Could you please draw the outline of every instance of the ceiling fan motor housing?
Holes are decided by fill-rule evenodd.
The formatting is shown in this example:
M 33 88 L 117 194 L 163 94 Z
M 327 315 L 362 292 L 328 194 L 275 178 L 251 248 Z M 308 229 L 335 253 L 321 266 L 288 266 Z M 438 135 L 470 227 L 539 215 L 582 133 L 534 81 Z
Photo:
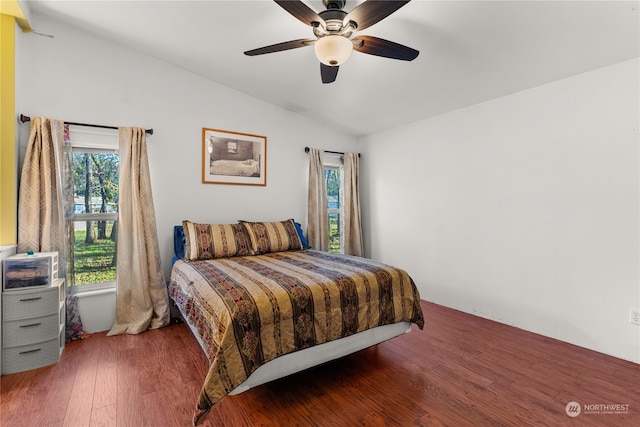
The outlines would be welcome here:
M 351 20 L 344 26 L 344 19 L 348 13 L 344 11 L 335 9 L 328 9 L 317 14 L 324 20 L 324 25 L 321 23 L 313 26 L 314 35 L 319 38 L 330 34 L 335 35 L 340 35 L 346 37 L 350 37 L 356 29 L 356 25 Z

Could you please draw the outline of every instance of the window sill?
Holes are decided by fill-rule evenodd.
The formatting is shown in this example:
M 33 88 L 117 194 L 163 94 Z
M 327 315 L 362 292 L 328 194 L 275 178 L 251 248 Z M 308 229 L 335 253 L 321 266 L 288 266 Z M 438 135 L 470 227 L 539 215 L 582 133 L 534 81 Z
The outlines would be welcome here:
M 115 284 L 104 285 L 97 287 L 87 287 L 83 289 L 72 289 L 71 294 L 79 298 L 95 296 L 116 293 L 116 288 Z

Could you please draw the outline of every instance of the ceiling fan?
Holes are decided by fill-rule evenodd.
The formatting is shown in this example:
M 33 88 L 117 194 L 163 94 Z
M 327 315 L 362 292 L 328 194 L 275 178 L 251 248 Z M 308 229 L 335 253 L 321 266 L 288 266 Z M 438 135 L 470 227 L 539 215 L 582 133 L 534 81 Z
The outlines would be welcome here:
M 281 1 L 275 0 L 275 2 L 300 21 L 312 27 L 316 39 L 299 39 L 280 43 L 246 51 L 245 55 L 252 56 L 288 50 L 313 45 L 317 56 L 320 61 L 321 78 L 323 83 L 331 83 L 335 81 L 338 72 L 339 66 L 346 62 L 353 50 L 363 53 L 394 59 L 410 61 L 418 57 L 419 51 L 397 43 L 371 36 L 362 35 L 351 38 L 354 32 L 362 30 L 371 26 L 385 18 L 406 4 L 410 1 L 380 0 L 367 0 L 348 13 L 343 9 L 347 0 L 323 0 L 326 10 L 319 13 L 315 12 L 299 0 L 287 0 Z

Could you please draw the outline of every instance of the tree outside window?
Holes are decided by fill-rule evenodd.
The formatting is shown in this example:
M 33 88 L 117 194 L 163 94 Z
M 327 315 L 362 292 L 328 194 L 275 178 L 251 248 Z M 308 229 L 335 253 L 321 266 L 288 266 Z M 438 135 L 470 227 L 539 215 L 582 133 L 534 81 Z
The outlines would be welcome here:
M 118 153 L 95 150 L 84 150 L 78 147 L 73 153 L 74 211 L 73 223 L 74 227 L 73 264 L 73 285 L 78 286 L 97 284 L 114 283 L 116 279 L 116 255 L 119 158 Z
M 325 166 L 325 173 L 327 197 L 327 202 L 329 230 L 329 252 L 334 253 L 342 253 L 342 235 L 343 231 L 342 220 L 342 168 L 337 166 Z

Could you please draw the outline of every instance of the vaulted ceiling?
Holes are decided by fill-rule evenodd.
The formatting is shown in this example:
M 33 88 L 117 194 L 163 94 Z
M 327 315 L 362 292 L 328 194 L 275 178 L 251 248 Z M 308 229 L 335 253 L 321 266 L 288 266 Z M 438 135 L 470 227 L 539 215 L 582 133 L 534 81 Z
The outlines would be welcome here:
M 246 50 L 295 39 L 314 38 L 312 30 L 272 1 L 54 1 L 32 0 L 25 2 L 32 15 L 44 14 L 164 60 L 212 80 L 356 136 L 361 136 L 520 91 L 553 81 L 637 57 L 640 53 L 639 1 L 445 1 L 413 0 L 382 21 L 356 34 L 375 36 L 406 45 L 421 52 L 411 63 L 354 52 L 340 69 L 336 82 L 321 84 L 319 65 L 312 46 L 253 57 L 242 54 Z M 317 12 L 325 10 L 321 0 L 303 2 Z M 363 1 L 348 0 L 344 10 L 350 11 Z

